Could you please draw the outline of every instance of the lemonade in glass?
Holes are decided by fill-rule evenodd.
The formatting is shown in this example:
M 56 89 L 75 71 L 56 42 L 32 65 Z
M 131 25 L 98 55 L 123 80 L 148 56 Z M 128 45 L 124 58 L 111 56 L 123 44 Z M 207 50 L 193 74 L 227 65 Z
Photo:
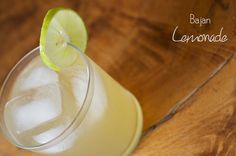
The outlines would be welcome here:
M 0 123 L 2 131 L 8 140 L 17 147 L 47 155 L 66 156 L 125 156 L 130 155 L 139 141 L 142 131 L 142 112 L 139 103 L 133 95 L 112 78 L 83 53 L 86 45 L 86 35 L 83 30 L 84 25 L 81 26 L 82 21 L 76 13 L 69 9 L 57 8 L 49 11 L 45 18 L 40 39 L 40 47 L 34 49 L 21 59 L 15 66 L 8 75 L 2 87 L 0 94 Z M 82 39 L 76 40 L 80 35 Z M 64 25 L 62 21 L 66 21 Z

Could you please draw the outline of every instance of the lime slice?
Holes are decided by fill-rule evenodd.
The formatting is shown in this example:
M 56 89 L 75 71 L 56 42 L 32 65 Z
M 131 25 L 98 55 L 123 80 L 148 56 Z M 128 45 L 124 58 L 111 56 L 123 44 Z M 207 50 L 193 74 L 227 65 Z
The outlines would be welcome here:
M 41 31 L 40 42 L 40 51 L 41 57 L 44 63 L 49 67 L 54 70 L 58 71 L 71 65 L 77 60 L 78 54 L 74 48 L 69 45 L 74 45 L 84 52 L 86 48 L 87 42 L 87 33 L 86 28 L 83 21 L 79 15 L 71 9 L 59 8 L 55 8 L 48 11 L 44 19 L 43 24 Z

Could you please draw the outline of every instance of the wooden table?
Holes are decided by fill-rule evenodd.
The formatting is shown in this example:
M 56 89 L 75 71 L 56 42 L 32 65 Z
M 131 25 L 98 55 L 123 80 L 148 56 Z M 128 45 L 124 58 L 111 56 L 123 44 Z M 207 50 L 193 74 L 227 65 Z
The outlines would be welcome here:
M 38 45 L 40 29 L 44 15 L 49 8 L 60 6 L 69 7 L 78 11 L 85 20 L 90 38 L 87 53 L 91 58 L 119 82 L 135 94 L 142 106 L 144 114 L 144 128 L 143 137 L 140 144 L 133 155 L 138 156 L 230 156 L 236 155 L 236 98 L 236 59 L 235 55 L 236 45 L 236 2 L 232 0 L 183 0 L 179 1 L 171 0 L 72 0 L 59 0 L 55 1 L 41 0 L 0 0 L 0 83 L 2 83 L 7 73 L 19 59 L 29 51 Z M 224 43 L 195 42 L 191 43 L 177 43 L 172 41 L 172 33 L 177 25 L 178 29 L 176 36 L 179 40 L 183 34 L 218 34 L 221 28 L 225 28 L 222 33 L 227 35 L 228 41 Z M 37 154 L 30 153 L 16 148 L 9 143 L 0 135 L 0 156 L 36 156 Z M 198 16 L 211 18 L 211 24 L 200 26 L 196 24 L 190 24 L 189 17 L 191 12 Z M 175 104 L 180 107 L 170 110 Z M 163 121 L 163 115 L 169 114 Z

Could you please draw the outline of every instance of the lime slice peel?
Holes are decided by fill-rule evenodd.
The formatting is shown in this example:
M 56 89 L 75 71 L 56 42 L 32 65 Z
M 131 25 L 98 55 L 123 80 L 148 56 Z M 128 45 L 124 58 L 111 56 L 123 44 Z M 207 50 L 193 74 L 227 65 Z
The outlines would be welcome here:
M 49 10 L 44 19 L 43 24 L 41 31 L 40 42 L 40 51 L 41 57 L 43 61 L 47 66 L 56 71 L 60 71 L 63 68 L 70 66 L 76 60 L 77 54 L 75 49 L 68 45 L 68 43 L 77 47 L 84 52 L 86 48 L 87 42 L 87 33 L 86 28 L 83 21 L 79 15 L 71 9 L 63 8 L 55 8 L 50 10 Z

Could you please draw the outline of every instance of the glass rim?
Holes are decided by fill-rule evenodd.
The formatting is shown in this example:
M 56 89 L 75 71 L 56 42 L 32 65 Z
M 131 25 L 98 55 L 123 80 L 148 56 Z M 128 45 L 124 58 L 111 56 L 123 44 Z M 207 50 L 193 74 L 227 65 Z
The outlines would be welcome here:
M 35 151 L 33 150 L 43 150 L 48 148 L 55 144 L 56 144 L 63 140 L 74 131 L 74 129 L 78 127 L 83 120 L 90 106 L 94 90 L 94 80 L 93 69 L 92 65 L 87 57 L 79 48 L 74 45 L 70 44 L 67 44 L 76 50 L 80 55 L 82 59 L 86 65 L 87 74 L 88 76 L 88 80 L 86 92 L 84 100 L 83 100 L 81 108 L 78 111 L 73 119 L 67 127 L 58 135 L 52 139 L 51 139 L 45 143 L 33 146 L 27 146 L 17 143 L 13 138 L 9 132 L 4 120 L 4 116 L 2 112 L 1 114 L 0 119 L 0 129 L 8 141 L 9 141 L 16 146 L 23 149 Z M 3 105 L 1 102 L 3 97 L 2 97 L 5 90 L 5 88 L 8 82 L 12 75 L 17 70 L 18 66 L 22 63 L 29 57 L 37 53 L 40 53 L 40 48 L 39 46 L 33 49 L 21 58 L 14 66 L 7 75 L 4 81 L 0 90 L 0 112 L 4 111 L 5 102 Z

